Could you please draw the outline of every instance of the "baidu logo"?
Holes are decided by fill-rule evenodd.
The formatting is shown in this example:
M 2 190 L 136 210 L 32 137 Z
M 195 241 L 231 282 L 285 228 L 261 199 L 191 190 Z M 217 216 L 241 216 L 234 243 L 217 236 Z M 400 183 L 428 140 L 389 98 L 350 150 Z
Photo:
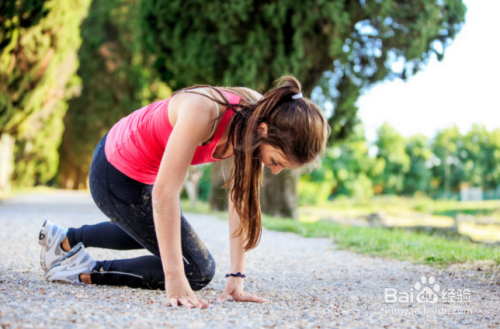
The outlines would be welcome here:
M 439 284 L 435 283 L 435 278 L 431 275 L 427 280 L 427 276 L 422 276 L 420 282 L 417 281 L 414 286 L 415 290 L 417 293 L 415 298 L 417 302 L 422 303 L 435 303 L 439 300 L 439 296 L 437 294 L 440 290 Z
M 440 285 L 436 283 L 435 277 L 431 276 L 428 279 L 426 276 L 422 276 L 419 281 L 416 282 L 410 290 L 410 292 L 405 292 L 399 291 L 394 288 L 385 288 L 385 303 L 394 303 L 398 302 L 403 303 L 415 302 L 422 303 L 435 303 L 439 301 L 440 297 L 438 294 L 440 291 Z

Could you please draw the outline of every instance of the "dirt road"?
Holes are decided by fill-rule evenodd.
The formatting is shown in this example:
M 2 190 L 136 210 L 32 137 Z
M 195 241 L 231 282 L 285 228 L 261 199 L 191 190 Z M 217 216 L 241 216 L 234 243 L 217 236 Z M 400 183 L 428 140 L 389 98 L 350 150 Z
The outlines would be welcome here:
M 89 195 L 75 192 L 58 192 L 47 194 L 17 196 L 0 202 L 0 324 L 2 328 L 260 328 L 492 328 L 500 328 L 500 286 L 424 266 L 398 261 L 369 257 L 335 249 L 335 245 L 327 239 L 308 239 L 288 233 L 265 231 L 260 246 L 248 254 L 245 284 L 246 290 L 270 299 L 272 303 L 254 304 L 233 302 L 215 303 L 207 310 L 194 310 L 166 307 L 165 292 L 90 285 L 81 286 L 46 282 L 39 264 L 40 247 L 37 242 L 38 232 L 45 218 L 68 227 L 96 223 L 107 220 L 94 205 Z M 197 294 L 211 301 L 221 293 L 224 287 L 224 275 L 229 269 L 228 223 L 214 217 L 186 214 L 188 219 L 208 246 L 217 262 L 217 274 L 211 284 Z M 145 254 L 144 251 L 115 251 L 89 248 L 90 254 L 96 259 L 124 258 Z

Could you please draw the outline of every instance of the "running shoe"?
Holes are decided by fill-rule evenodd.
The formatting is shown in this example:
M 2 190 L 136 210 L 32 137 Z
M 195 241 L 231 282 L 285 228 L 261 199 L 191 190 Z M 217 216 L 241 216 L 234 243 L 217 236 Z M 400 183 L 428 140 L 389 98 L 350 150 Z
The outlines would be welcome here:
M 44 275 L 45 279 L 48 281 L 63 281 L 75 284 L 83 284 L 79 278 L 80 274 L 86 273 L 90 273 L 95 264 L 94 260 L 85 249 L 83 243 L 78 243 L 62 258 L 51 267 Z
M 46 271 L 55 263 L 60 259 L 68 253 L 62 249 L 61 244 L 66 237 L 68 230 L 61 226 L 55 224 L 47 220 L 46 219 L 39 234 L 39 243 L 42 247 L 40 257 L 40 261 L 42 269 Z

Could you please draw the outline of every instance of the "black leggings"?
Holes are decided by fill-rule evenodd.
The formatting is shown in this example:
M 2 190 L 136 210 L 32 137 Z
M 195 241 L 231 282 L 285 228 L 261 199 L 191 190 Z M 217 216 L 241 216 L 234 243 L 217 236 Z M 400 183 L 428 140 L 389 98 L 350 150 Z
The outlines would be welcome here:
M 151 197 L 153 186 L 144 184 L 130 178 L 119 171 L 108 162 L 104 151 L 105 147 L 106 135 L 96 147 L 90 169 L 89 184 L 92 196 L 99 209 L 112 221 L 93 225 L 85 225 L 79 228 L 70 228 L 67 235 L 71 247 L 81 242 L 87 247 L 96 247 L 121 250 L 141 249 L 145 248 L 154 255 L 145 256 L 129 259 L 97 261 L 91 275 L 92 284 L 104 285 L 127 286 L 135 288 L 164 289 L 164 276 L 154 224 Z M 213 279 L 215 272 L 215 262 L 212 256 L 186 219 L 181 211 L 181 240 L 185 274 L 193 290 L 198 290 L 206 286 Z

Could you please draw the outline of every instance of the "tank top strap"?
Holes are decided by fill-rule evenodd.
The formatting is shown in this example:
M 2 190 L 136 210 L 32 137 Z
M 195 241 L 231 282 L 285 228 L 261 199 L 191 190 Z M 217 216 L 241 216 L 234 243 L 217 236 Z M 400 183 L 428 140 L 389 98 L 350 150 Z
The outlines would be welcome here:
M 204 93 L 210 98 L 214 101 L 217 111 L 217 116 L 211 133 L 209 137 L 203 142 L 199 144 L 199 146 L 203 146 L 203 145 L 206 141 L 211 139 L 213 137 L 220 119 L 219 117 L 220 113 L 219 104 L 215 101 L 214 97 L 204 90 L 199 88 L 195 88 L 197 89 L 183 90 L 180 92 L 186 92 L 199 91 Z

